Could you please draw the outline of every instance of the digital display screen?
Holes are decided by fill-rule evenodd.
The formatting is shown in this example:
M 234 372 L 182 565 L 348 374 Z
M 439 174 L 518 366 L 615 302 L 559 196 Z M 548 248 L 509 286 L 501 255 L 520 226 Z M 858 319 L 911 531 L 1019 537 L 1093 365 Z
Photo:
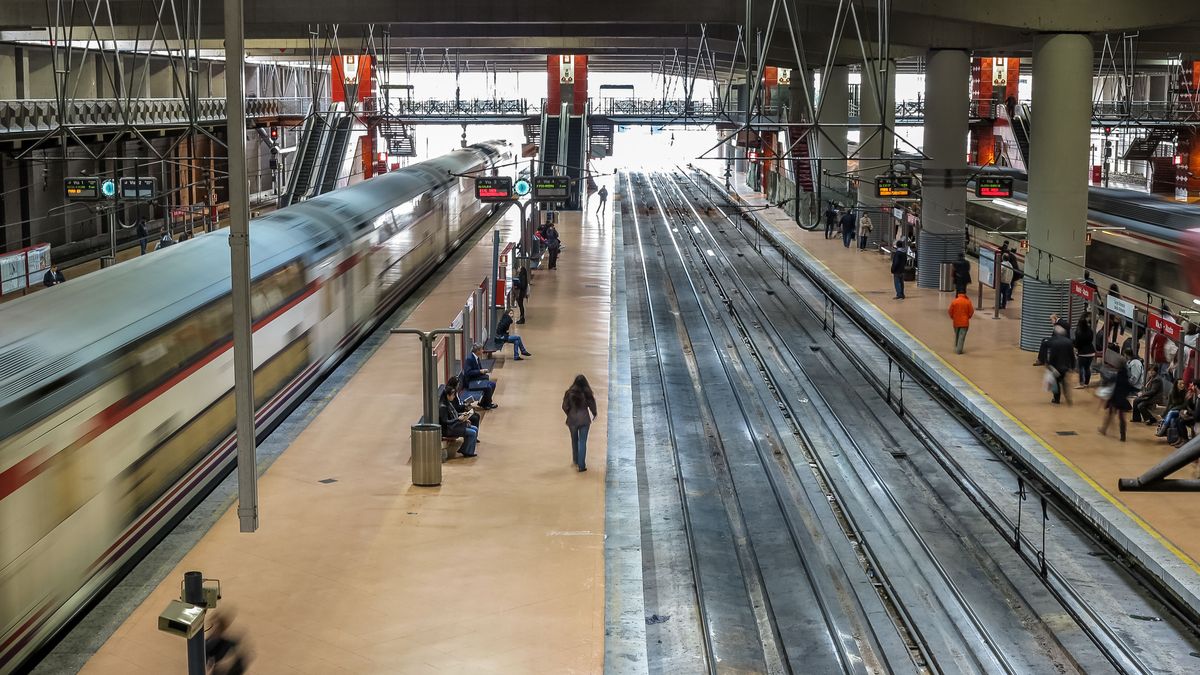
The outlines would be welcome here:
M 566 176 L 539 176 L 534 178 L 534 199 L 540 201 L 561 201 L 565 200 L 569 197 L 570 185 L 570 178 Z
M 976 179 L 975 192 L 977 197 L 986 198 L 1011 198 L 1013 194 L 1013 178 L 1006 176 L 981 176 Z
M 911 195 L 912 189 L 912 179 L 911 175 L 887 175 L 877 177 L 876 182 L 876 187 L 877 197 L 881 198 L 890 197 L 907 197 Z
M 79 178 L 67 178 L 64 180 L 66 197 L 68 201 L 93 201 L 101 199 L 100 184 L 99 178 L 91 177 L 83 177 Z
M 512 181 L 511 177 L 479 177 L 475 179 L 476 196 L 480 202 L 497 202 L 510 201 L 514 199 Z
M 152 178 L 121 178 L 119 184 L 119 190 L 122 199 L 133 200 L 148 200 L 153 198 L 156 190 L 156 181 Z

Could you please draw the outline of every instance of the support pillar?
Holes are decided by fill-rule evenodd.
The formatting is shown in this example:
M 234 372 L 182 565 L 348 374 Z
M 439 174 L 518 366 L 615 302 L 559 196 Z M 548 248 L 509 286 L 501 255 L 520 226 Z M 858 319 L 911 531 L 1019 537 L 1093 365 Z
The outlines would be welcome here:
M 1025 263 L 1021 308 L 1022 327 L 1020 345 L 1025 350 L 1036 350 L 1047 331 L 1049 314 L 1054 313 L 1067 314 L 1070 278 L 1081 275 L 1086 253 L 1087 180 L 1090 134 L 1093 49 L 1089 36 L 1081 34 L 1039 34 L 1034 40 L 1032 105 L 1037 117 L 1032 129 L 1029 183 L 1027 228 L 1030 247 Z
M 844 158 L 848 151 L 846 126 L 820 128 L 816 145 L 818 157 L 824 158 L 820 161 L 822 184 L 837 194 L 822 196 L 826 199 L 842 199 L 848 195 L 847 162 Z M 844 66 L 835 66 L 822 73 L 822 79 L 818 94 L 820 98 L 818 102 L 818 120 L 820 124 L 833 124 L 844 125 L 848 123 L 849 90 L 848 79 L 848 68 Z
M 925 115 L 924 152 L 929 158 L 925 163 L 922 190 L 922 228 L 918 243 L 918 288 L 937 288 L 941 263 L 954 261 L 963 250 L 965 242 L 966 179 L 968 175 L 966 162 L 968 121 L 970 59 L 967 51 L 954 49 L 931 50 L 928 56 L 925 84 Z
M 881 239 L 884 216 L 880 211 L 881 200 L 876 197 L 875 180 L 877 176 L 890 170 L 894 147 L 895 109 L 895 62 L 891 60 L 869 61 L 863 64 L 860 88 L 860 141 L 857 153 L 859 184 L 857 192 L 858 203 L 865 211 L 870 212 L 875 225 L 868 241 L 868 246 L 877 246 Z

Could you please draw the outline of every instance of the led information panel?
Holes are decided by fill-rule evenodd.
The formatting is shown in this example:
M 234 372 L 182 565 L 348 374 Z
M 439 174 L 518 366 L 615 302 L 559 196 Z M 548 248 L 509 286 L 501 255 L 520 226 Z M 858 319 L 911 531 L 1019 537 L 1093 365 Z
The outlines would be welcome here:
M 566 176 L 536 176 L 534 180 L 533 199 L 537 201 L 564 201 L 568 199 L 570 188 L 570 178 Z
M 911 175 L 894 175 L 882 175 L 876 178 L 876 189 L 877 197 L 882 198 L 910 197 L 913 183 Z
M 100 182 L 100 179 L 96 177 L 81 177 L 77 178 L 68 178 L 64 179 L 66 199 L 69 201 L 95 201 L 102 198 Z
M 987 198 L 1011 198 L 1013 193 L 1013 178 L 1006 176 L 981 176 L 976 179 L 975 190 L 976 197 Z
M 156 182 L 154 178 L 126 178 L 124 177 L 119 179 L 119 192 L 122 199 L 131 200 L 149 200 L 153 198 L 156 191 Z
M 479 177 L 475 179 L 476 197 L 481 202 L 501 202 L 514 200 L 512 177 L 494 176 L 496 177 Z

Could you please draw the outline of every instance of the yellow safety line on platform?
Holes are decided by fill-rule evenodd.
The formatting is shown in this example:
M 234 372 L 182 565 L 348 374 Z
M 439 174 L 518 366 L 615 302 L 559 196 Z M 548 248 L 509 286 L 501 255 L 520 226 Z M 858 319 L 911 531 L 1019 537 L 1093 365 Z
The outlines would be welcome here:
M 809 251 L 809 255 L 831 275 L 853 291 L 859 298 L 875 307 L 889 321 L 952 371 L 1023 430 L 1031 436 L 1049 452 L 1133 521 L 1199 575 L 1200 565 L 1166 538 L 1117 498 L 1050 445 L 1040 436 L 979 387 L 969 378 L 894 319 L 891 315 L 862 294 L 851 284 L 847 282 L 822 261 Z M 808 250 L 801 242 L 793 240 L 798 245 Z

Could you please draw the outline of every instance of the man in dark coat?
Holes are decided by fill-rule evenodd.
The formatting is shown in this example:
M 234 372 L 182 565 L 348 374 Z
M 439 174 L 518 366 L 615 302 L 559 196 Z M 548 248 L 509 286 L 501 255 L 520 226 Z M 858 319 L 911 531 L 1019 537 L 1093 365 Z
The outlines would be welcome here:
M 891 256 L 891 263 L 890 270 L 893 277 L 896 296 L 893 299 L 905 299 L 904 284 L 904 273 L 907 262 L 907 254 L 903 240 L 898 240 Z
M 842 230 L 843 243 L 845 248 L 850 248 L 851 244 L 854 239 L 856 227 L 856 218 L 853 208 L 847 208 L 841 218 L 840 223 Z
M 140 255 L 144 255 L 147 251 L 148 237 L 148 231 L 143 218 L 138 218 L 136 225 L 136 234 L 138 238 L 140 249 Z
M 1065 382 L 1067 374 L 1075 368 L 1075 357 L 1074 348 L 1071 340 L 1068 336 L 1068 331 L 1057 324 L 1054 329 L 1054 335 L 1049 339 L 1047 347 L 1047 365 L 1054 377 L 1052 404 L 1058 404 L 1064 396 L 1067 404 L 1071 404 L 1070 394 Z
M 966 258 L 964 253 L 960 253 L 956 261 L 952 262 L 953 276 L 953 280 L 956 294 L 965 294 L 967 288 L 972 280 L 971 276 L 970 265 Z
M 828 239 L 833 238 L 838 218 L 838 212 L 833 202 L 830 202 L 828 207 L 824 214 L 825 218 L 825 238 Z
M 46 273 L 44 276 L 43 281 L 44 286 L 49 287 L 65 282 L 65 277 L 59 269 L 57 265 L 53 265 Z

